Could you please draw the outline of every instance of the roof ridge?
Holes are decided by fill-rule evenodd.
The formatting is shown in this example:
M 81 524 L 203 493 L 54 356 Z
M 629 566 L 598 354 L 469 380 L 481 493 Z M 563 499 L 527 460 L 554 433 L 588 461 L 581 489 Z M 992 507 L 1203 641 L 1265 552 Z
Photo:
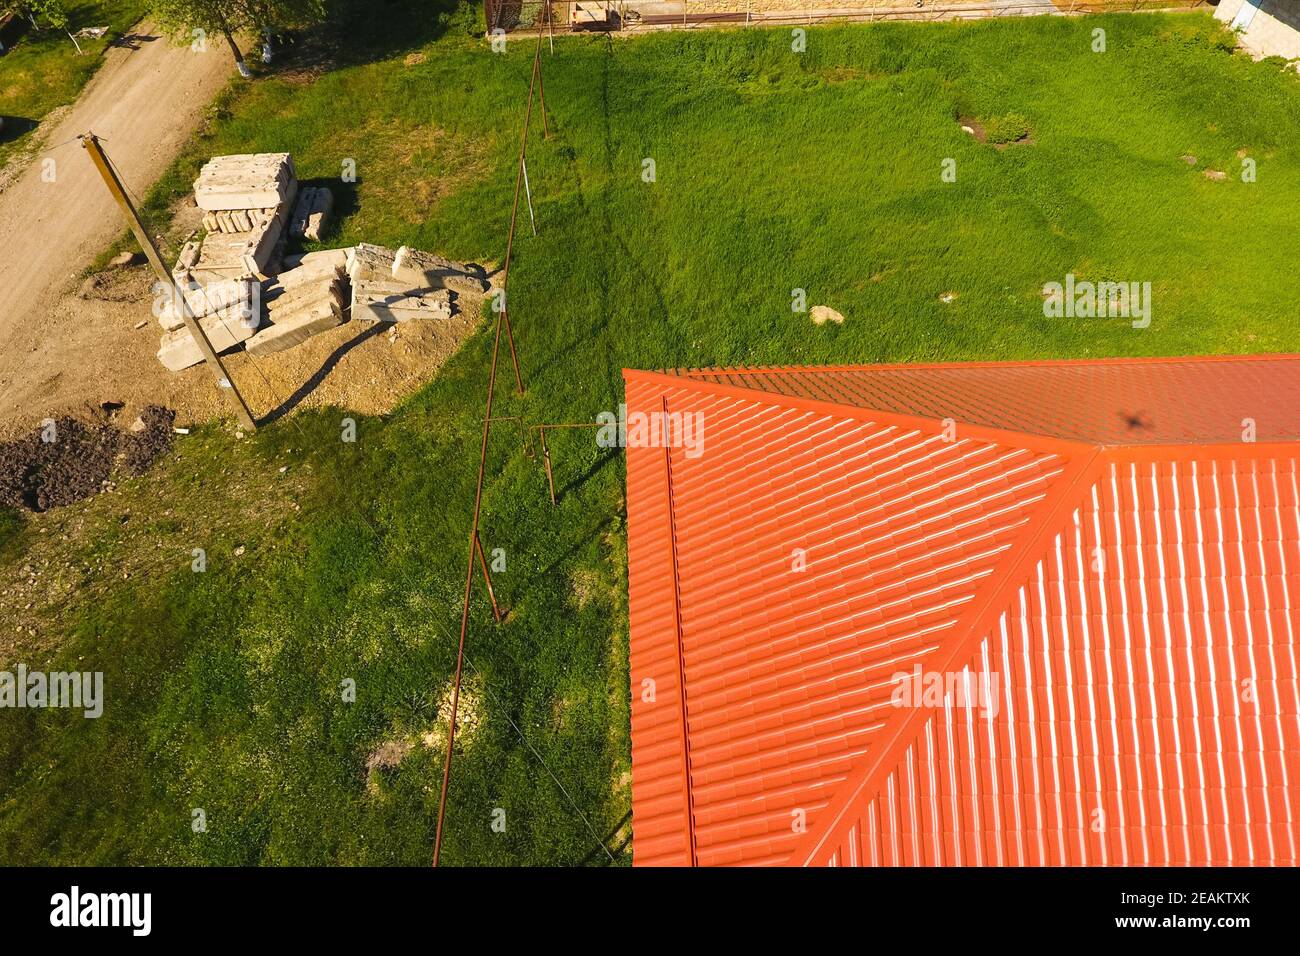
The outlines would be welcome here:
M 623 373 L 625 382 L 638 381 L 689 389 L 823 414 L 837 414 L 857 420 L 910 428 L 925 427 L 941 433 L 947 420 L 920 415 L 912 415 L 859 405 L 791 395 L 750 386 L 716 382 L 671 372 L 646 371 L 624 368 Z M 1071 457 L 1081 454 L 1095 453 L 1100 447 L 1098 443 L 984 425 L 953 419 L 963 435 L 1000 444 Z M 755 368 L 756 372 L 764 373 L 771 370 Z
M 945 672 L 966 661 L 978 643 L 986 617 L 1003 605 L 1003 595 L 1020 586 L 1024 571 L 1042 556 L 1042 548 L 1060 529 L 1063 522 L 1097 481 L 1110 452 L 1106 449 L 1092 447 L 1086 455 L 1068 460 L 1066 470 L 1058 477 L 1021 534 L 1021 540 L 1015 543 L 979 590 L 944 646 L 934 652 L 931 669 Z M 909 742 L 911 729 L 929 715 L 921 707 L 898 711 L 880 731 L 879 742 L 871 748 L 831 796 L 825 816 L 799 842 L 789 858 L 794 865 L 809 865 L 849 816 L 857 798 L 894 768 L 904 744 Z
M 667 374 L 688 378 L 701 375 L 722 374 L 776 373 L 781 374 L 877 371 L 900 371 L 1003 368 L 1065 368 L 1087 366 L 1158 364 L 1200 364 L 1300 360 L 1300 353 L 1269 353 L 1148 356 L 1111 356 L 1071 359 L 1041 359 L 874 363 L 822 365 L 756 365 L 687 367 L 667 370 Z

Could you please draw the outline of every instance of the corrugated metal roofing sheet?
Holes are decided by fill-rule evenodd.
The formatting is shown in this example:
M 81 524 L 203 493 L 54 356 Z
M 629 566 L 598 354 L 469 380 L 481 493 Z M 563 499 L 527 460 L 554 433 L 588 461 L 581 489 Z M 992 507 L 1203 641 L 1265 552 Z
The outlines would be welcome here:
M 965 423 L 1103 445 L 1240 442 L 1245 418 L 1255 421 L 1258 441 L 1300 441 L 1300 363 L 1290 356 L 1235 356 L 1204 359 L 1115 359 L 1061 363 L 1009 363 L 720 370 L 703 370 L 684 373 L 692 378 L 835 403 L 938 420 L 949 418 Z
M 720 384 L 702 378 L 627 372 L 628 412 L 699 413 L 704 421 L 703 448 L 628 447 L 634 845 L 636 864 L 1295 863 L 1300 718 L 1294 632 L 1300 595 L 1299 445 L 1109 450 L 1033 437 L 916 419 L 910 405 L 885 412 Z M 922 707 L 896 707 L 897 675 L 999 675 L 988 720 L 949 694 Z

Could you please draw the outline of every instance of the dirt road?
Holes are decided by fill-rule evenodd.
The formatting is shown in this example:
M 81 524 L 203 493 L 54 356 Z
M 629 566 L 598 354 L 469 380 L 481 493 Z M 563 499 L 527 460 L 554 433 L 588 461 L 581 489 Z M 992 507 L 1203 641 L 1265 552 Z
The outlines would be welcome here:
M 0 193 L 0 420 L 16 414 L 35 421 L 43 417 L 42 393 L 54 394 L 63 372 L 101 362 L 93 330 L 84 328 L 61 301 L 81 270 L 124 229 L 124 220 L 78 142 L 66 142 L 89 130 L 97 133 L 128 186 L 139 195 L 156 181 L 200 122 L 205 108 L 235 72 L 230 54 L 224 45 L 210 44 L 202 54 L 175 45 L 153 29 L 141 28 L 127 44 L 107 50 L 104 64 L 75 104 L 44 137 L 45 149 L 14 183 Z M 47 181 L 47 160 L 53 160 L 53 182 Z

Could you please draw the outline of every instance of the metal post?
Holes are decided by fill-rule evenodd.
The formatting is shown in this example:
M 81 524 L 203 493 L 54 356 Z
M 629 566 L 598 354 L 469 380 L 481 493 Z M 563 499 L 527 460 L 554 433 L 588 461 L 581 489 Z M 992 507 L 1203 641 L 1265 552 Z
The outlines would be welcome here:
M 522 173 L 524 181 L 527 203 L 529 211 L 533 236 L 537 237 L 537 232 L 529 182 L 526 165 L 526 156 L 522 161 Z
M 551 459 L 545 437 L 545 426 L 539 428 L 540 443 L 542 450 L 552 506 L 556 506 L 557 502 L 553 478 Z
M 523 395 L 523 387 L 508 314 L 508 302 L 503 302 L 496 324 L 490 363 L 470 538 L 468 542 L 467 568 L 462 603 L 462 612 L 442 784 L 438 808 L 432 866 L 439 865 L 456 730 L 456 725 L 469 619 L 469 604 L 472 588 L 476 556 L 482 561 L 481 545 L 478 538 L 490 432 L 502 333 L 504 328 L 509 345 L 518 393 Z M 532 109 L 533 87 L 531 82 L 524 121 L 506 251 L 502 273 L 502 295 L 507 295 L 509 274 L 522 180 L 523 164 Z M 537 80 L 542 32 L 538 31 L 534 59 L 533 81 Z
M 543 122 L 543 139 L 549 139 L 549 124 L 545 102 L 544 85 L 540 52 L 540 34 L 537 47 L 535 51 L 535 69 L 539 93 L 540 106 Z
M 474 537 L 474 543 L 478 556 L 480 566 L 485 582 L 487 591 L 492 607 L 494 618 L 498 624 L 502 619 L 502 615 L 496 600 L 491 577 L 479 535 L 476 530 Z
M 237 418 L 243 427 L 251 431 L 256 429 L 256 424 L 248 407 L 199 323 L 193 315 L 180 285 L 162 262 L 161 256 L 103 150 L 97 137 L 92 132 L 81 136 L 82 143 L 115 199 L 121 208 L 136 239 L 160 281 L 170 286 L 183 322 L 196 343 L 217 381 L 218 387 L 229 391 Z

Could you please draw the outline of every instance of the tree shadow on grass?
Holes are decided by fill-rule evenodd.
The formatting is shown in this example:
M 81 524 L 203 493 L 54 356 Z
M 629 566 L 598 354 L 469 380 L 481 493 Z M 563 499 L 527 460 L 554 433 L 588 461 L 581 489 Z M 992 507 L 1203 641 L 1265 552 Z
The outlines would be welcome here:
M 39 124 L 36 120 L 18 116 L 0 115 L 0 144 L 9 143 L 35 130 Z
M 417 49 L 438 39 L 459 23 L 470 26 L 473 34 L 480 26 L 477 13 L 472 19 L 466 12 L 457 17 L 458 0 L 343 0 L 334 7 L 326 23 L 282 36 L 283 46 L 272 65 L 261 67 L 261 72 L 289 77 L 316 74 L 346 66 L 375 62 Z

